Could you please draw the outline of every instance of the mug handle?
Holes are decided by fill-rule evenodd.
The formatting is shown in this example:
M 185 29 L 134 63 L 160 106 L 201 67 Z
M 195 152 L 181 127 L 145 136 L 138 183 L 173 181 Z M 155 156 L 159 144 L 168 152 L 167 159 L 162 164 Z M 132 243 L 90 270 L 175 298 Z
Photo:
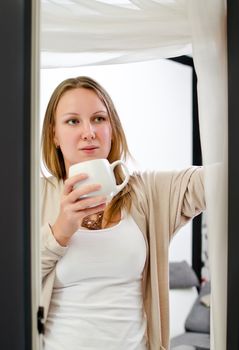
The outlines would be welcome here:
M 124 169 L 125 173 L 125 178 L 123 182 L 119 185 L 116 185 L 117 191 L 116 189 L 116 193 L 113 195 L 116 195 L 118 193 L 125 187 L 129 180 L 130 176 L 129 171 L 125 163 L 121 160 L 118 160 L 116 161 L 111 164 L 110 165 L 112 172 L 114 168 L 118 165 L 122 165 Z

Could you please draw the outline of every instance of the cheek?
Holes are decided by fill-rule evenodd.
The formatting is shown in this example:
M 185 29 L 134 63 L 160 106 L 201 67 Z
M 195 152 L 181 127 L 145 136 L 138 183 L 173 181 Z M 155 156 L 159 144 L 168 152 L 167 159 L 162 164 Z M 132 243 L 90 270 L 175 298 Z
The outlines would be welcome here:
M 56 131 L 55 135 L 58 139 L 60 144 L 65 144 L 69 142 L 71 142 L 71 141 L 73 137 L 72 133 L 69 132 L 69 131 L 62 128 L 58 128 L 60 129 L 56 129 Z
M 111 145 L 112 133 L 112 129 L 110 125 L 109 127 L 107 127 L 103 128 L 102 132 L 101 133 L 102 138 L 109 146 Z
M 102 133 L 102 138 L 109 149 L 111 148 L 112 132 L 112 130 L 110 126 L 109 128 L 105 128 Z

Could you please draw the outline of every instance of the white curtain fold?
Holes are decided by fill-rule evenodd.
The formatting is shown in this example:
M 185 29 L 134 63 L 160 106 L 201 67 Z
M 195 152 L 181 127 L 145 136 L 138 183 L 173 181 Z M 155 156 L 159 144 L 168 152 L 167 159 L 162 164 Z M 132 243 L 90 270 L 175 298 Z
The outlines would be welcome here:
M 211 275 L 211 287 L 212 291 L 211 298 L 211 349 L 220 350 L 226 349 L 227 292 L 227 240 L 227 186 L 228 154 L 228 132 L 227 77 L 227 59 L 226 20 L 226 6 L 224 1 L 210 0 L 205 3 L 197 0 L 189 1 L 189 18 L 191 23 L 192 33 L 193 54 L 194 64 L 197 72 L 198 80 L 197 92 L 198 92 L 200 128 L 201 141 L 203 158 L 203 163 L 206 169 L 206 191 L 208 214 L 208 219 L 209 255 Z
M 227 274 L 227 119 L 227 66 L 226 43 L 226 6 L 224 0 L 209 0 L 205 1 L 195 0 L 147 0 L 111 1 L 111 5 L 105 1 L 85 0 L 46 0 L 42 2 L 41 31 L 41 68 L 54 67 L 70 67 L 83 65 L 134 62 L 182 55 L 192 52 L 198 79 L 198 90 L 200 129 L 203 158 L 203 162 L 206 168 L 206 198 L 207 196 L 210 262 L 212 289 L 211 345 L 212 350 L 226 350 L 226 334 Z
M 114 5 L 93 0 L 85 1 L 80 0 L 66 1 L 54 1 L 46 0 L 42 3 L 41 50 L 41 67 L 46 68 L 58 66 L 60 60 L 60 66 L 69 67 L 83 65 L 120 63 L 131 62 L 183 55 L 191 52 L 191 35 L 186 4 L 185 0 L 161 2 L 136 0 L 128 1 L 128 7 L 116 5 L 118 1 L 112 1 Z

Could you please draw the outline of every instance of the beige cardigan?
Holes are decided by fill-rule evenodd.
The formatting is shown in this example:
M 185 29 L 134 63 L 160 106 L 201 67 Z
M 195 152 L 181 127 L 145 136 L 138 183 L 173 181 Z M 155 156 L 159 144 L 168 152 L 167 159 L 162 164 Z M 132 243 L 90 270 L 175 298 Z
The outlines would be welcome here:
M 131 210 L 131 214 L 144 235 L 147 248 L 147 257 L 143 277 L 143 290 L 144 304 L 147 317 L 148 346 L 150 350 L 169 349 L 169 292 L 168 269 L 168 250 L 170 241 L 175 232 L 192 218 L 203 210 L 205 206 L 203 179 L 203 168 L 194 166 L 181 171 L 144 173 L 136 175 L 135 193 Z M 51 297 L 55 274 L 55 266 L 58 260 L 64 255 L 67 248 L 59 245 L 52 235 L 49 225 L 53 224 L 58 214 L 61 194 L 64 182 L 51 178 L 54 185 L 42 178 L 42 205 L 41 218 L 42 226 L 41 230 L 42 236 L 41 250 L 43 287 L 42 300 L 46 319 Z

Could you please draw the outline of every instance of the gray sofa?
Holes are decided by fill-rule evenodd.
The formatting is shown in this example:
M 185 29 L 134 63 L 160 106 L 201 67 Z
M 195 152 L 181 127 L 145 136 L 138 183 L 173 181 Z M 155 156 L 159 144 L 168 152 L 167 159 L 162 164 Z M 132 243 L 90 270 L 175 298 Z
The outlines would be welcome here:
M 201 286 L 200 286 L 196 275 L 190 266 L 184 261 L 182 262 L 174 263 L 170 263 L 170 288 L 175 289 L 186 288 L 189 286 L 196 286 L 199 290 L 199 294 L 190 311 L 186 319 L 184 327 L 185 327 L 185 332 L 171 339 L 171 350 L 179 348 L 183 350 L 183 345 L 187 350 L 187 347 L 191 347 L 193 349 L 202 349 L 209 350 L 210 348 L 210 283 L 208 282 Z

